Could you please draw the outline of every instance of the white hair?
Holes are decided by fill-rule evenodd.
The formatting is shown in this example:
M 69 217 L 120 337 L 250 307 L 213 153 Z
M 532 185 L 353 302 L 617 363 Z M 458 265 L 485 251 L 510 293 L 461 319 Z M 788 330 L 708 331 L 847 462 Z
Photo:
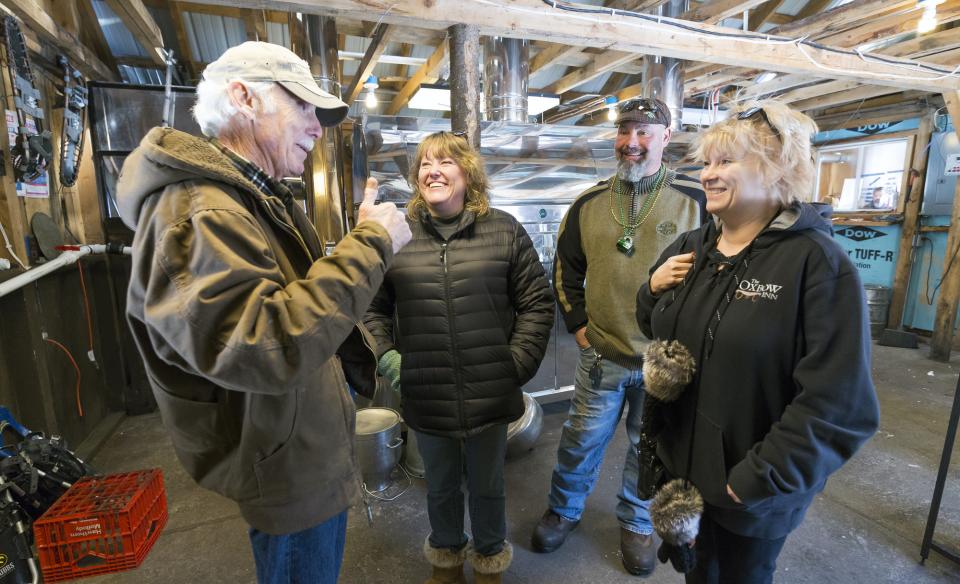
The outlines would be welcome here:
M 273 89 L 278 85 L 274 82 L 251 82 L 240 79 L 219 79 L 211 80 L 203 79 L 196 87 L 197 99 L 192 111 L 194 117 L 200 127 L 202 133 L 207 137 L 218 138 L 222 130 L 237 113 L 237 110 L 230 101 L 227 91 L 227 87 L 231 82 L 236 81 L 243 83 L 252 94 L 258 97 L 262 105 L 261 113 L 273 113 L 276 109 L 276 104 Z

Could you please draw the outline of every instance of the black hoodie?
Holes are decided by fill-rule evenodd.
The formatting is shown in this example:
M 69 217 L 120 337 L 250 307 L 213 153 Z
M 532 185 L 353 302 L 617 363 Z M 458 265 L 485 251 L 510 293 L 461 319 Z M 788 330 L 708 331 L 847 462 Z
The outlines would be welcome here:
M 845 253 L 831 238 L 831 226 L 814 205 L 797 203 L 781 211 L 745 250 L 732 259 L 720 256 L 716 250 L 718 228 L 714 221 L 684 234 L 666 249 L 650 273 L 671 256 L 696 251 L 696 263 L 682 285 L 654 297 L 645 283 L 638 295 L 637 317 L 642 331 L 653 339 L 677 339 L 689 349 L 697 363 L 697 374 L 680 399 L 666 410 L 666 428 L 660 437 L 658 454 L 672 476 L 688 476 L 701 492 L 711 516 L 728 530 L 750 537 L 777 538 L 785 536 L 800 523 L 807 507 L 831 475 L 876 431 L 879 419 L 878 403 L 870 375 L 870 341 L 865 300 L 858 274 Z M 743 503 L 735 503 L 725 490 L 728 483 Z

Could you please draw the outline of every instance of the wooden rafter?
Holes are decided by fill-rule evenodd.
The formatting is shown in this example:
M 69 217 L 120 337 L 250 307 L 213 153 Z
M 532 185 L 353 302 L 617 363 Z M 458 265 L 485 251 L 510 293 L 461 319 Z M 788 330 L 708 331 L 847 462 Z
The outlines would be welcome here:
M 881 42 L 888 38 L 892 40 L 905 33 L 915 31 L 918 21 L 922 15 L 921 11 L 915 9 L 899 11 L 895 13 L 872 18 L 850 29 L 828 35 L 817 35 L 813 37 L 818 42 L 831 45 L 846 47 L 852 47 L 868 42 Z M 949 0 L 937 7 L 937 20 L 942 23 L 948 23 L 960 19 L 960 0 Z
M 580 85 L 596 78 L 620 65 L 639 59 L 635 53 L 628 53 L 617 51 L 607 51 L 597 56 L 589 66 L 577 70 L 565 76 L 544 88 L 545 93 L 563 93 Z
M 833 0 L 808 0 L 805 6 L 799 10 L 795 16 L 795 20 L 801 20 L 823 11 Z
M 717 1 L 703 3 L 699 6 L 688 11 L 682 15 L 682 19 L 692 21 L 712 24 L 717 23 L 729 17 L 742 14 L 743 12 L 763 3 L 768 0 L 715 0 Z
M 268 38 L 266 25 L 265 10 L 251 10 L 242 11 L 242 18 L 244 22 L 247 40 L 252 40 L 267 41 Z
M 191 80 L 198 80 L 198 66 L 193 57 L 193 53 L 191 49 L 184 22 L 184 7 L 182 2 L 171 0 L 168 6 L 175 30 L 178 41 L 179 55 L 177 60 L 184 65 Z
M 861 0 L 830 10 L 813 14 L 776 28 L 770 32 L 774 34 L 795 37 L 814 35 L 822 36 L 847 29 L 864 20 L 875 18 L 879 15 L 911 7 L 916 5 L 915 0 Z
M 415 73 L 408 81 L 387 107 L 385 113 L 387 115 L 396 115 L 403 108 L 420 86 L 421 84 L 434 82 L 437 79 L 436 72 L 448 59 L 448 43 L 444 40 L 437 47 L 427 61 Z
M 572 44 L 584 44 L 608 50 L 659 55 L 789 73 L 806 73 L 821 77 L 824 71 L 816 64 L 829 63 L 831 77 L 884 85 L 941 92 L 960 88 L 960 78 L 936 79 L 936 71 L 929 78 L 919 75 L 903 77 L 903 64 L 863 62 L 858 56 L 840 53 L 813 46 L 805 46 L 802 53 L 792 44 L 759 44 L 743 38 L 744 33 L 730 29 L 701 24 L 686 25 L 702 32 L 701 36 L 692 39 L 687 32 L 681 36 L 673 25 L 656 21 L 631 19 L 627 22 L 612 18 L 583 19 L 547 5 L 539 0 L 493 0 L 498 6 L 452 0 L 434 0 L 429 7 L 419 0 L 392 0 L 388 5 L 377 0 L 285 0 L 284 7 L 348 18 L 364 15 L 369 19 L 375 16 L 386 22 L 432 28 L 445 28 L 452 23 L 475 24 L 485 33 Z M 233 6 L 251 7 L 261 0 L 229 0 Z M 865 5 L 877 0 L 865 0 Z
M 165 47 L 159 27 L 146 7 L 141 0 L 106 0 L 107 3 L 146 52 L 157 65 L 165 66 L 165 61 L 155 49 Z
M 754 31 L 758 30 L 776 11 L 782 5 L 785 0 L 770 0 L 757 7 L 749 13 L 748 20 L 748 29 Z
M 952 28 L 918 36 L 910 40 L 885 47 L 876 52 L 894 56 L 904 56 L 921 57 L 955 48 L 960 47 L 960 27 Z
M 371 41 L 345 94 L 347 104 L 351 104 L 358 96 L 363 87 L 363 85 L 374 69 L 380 57 L 386 48 L 388 36 L 391 25 L 382 23 L 377 26 L 372 35 Z
M 580 47 L 561 44 L 554 44 L 550 43 L 533 57 L 530 62 L 529 73 L 531 77 L 537 72 L 550 66 L 574 54 L 578 53 L 583 49 Z
M 86 36 L 92 48 L 100 59 L 114 72 L 119 76 L 119 72 L 115 59 L 103 33 L 102 29 L 92 4 L 93 0 L 77 0 L 76 5 L 80 22 L 82 28 L 81 33 Z

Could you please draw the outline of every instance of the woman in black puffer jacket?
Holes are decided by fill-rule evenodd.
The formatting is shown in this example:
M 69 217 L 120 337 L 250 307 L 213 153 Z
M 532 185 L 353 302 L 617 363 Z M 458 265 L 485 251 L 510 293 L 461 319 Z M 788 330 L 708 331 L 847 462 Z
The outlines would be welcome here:
M 486 177 L 481 159 L 464 138 L 445 131 L 427 137 L 418 147 L 410 179 L 415 191 L 407 212 L 414 238 L 396 257 L 365 320 L 378 343 L 381 373 L 401 392 L 404 421 L 415 431 L 425 468 L 431 529 L 424 550 L 434 570 L 430 583 L 463 582 L 463 559 L 469 555 L 479 582 L 497 582 L 512 558 L 512 547 L 505 541 L 506 529 L 503 472 L 507 424 L 523 415 L 522 385 L 534 376 L 544 355 L 554 318 L 554 305 L 542 265 L 524 228 L 509 214 L 489 207 Z M 462 471 L 466 469 L 474 544 L 469 550 L 463 527 Z

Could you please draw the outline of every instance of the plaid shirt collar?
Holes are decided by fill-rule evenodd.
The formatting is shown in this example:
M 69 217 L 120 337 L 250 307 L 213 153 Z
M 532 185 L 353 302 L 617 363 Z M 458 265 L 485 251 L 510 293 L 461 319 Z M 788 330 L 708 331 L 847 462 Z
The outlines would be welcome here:
M 224 154 L 244 177 L 249 180 L 266 196 L 279 198 L 287 209 L 293 205 L 294 201 L 292 192 L 285 185 L 269 176 L 262 168 L 221 144 L 216 138 L 209 141 Z

